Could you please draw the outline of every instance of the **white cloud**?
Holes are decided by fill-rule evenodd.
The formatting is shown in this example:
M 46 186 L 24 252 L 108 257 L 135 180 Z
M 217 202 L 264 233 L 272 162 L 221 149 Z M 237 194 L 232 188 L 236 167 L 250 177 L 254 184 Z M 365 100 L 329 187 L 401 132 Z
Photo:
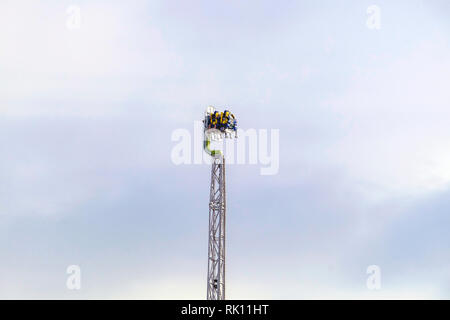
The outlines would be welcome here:
M 66 28 L 65 22 L 67 18 L 66 8 L 63 3 L 56 2 L 52 5 L 33 2 L 7 2 L 0 5 L 0 17 L 3 26 L 0 32 L 1 45 L 0 58 L 0 65 L 2 85 L 0 91 L 1 114 L 18 116 L 37 115 L 83 115 L 116 114 L 127 110 L 123 102 L 150 86 L 152 82 L 168 76 L 175 77 L 182 65 L 182 59 L 170 49 L 163 37 L 159 28 L 153 25 L 151 20 L 143 24 L 138 18 L 142 10 L 147 10 L 142 1 L 133 6 L 123 6 L 113 2 L 106 5 L 93 2 L 81 4 L 82 25 L 78 31 Z
M 386 193 L 380 197 L 411 194 L 419 194 L 446 188 L 450 182 L 450 131 L 448 127 L 450 94 L 447 85 L 450 79 L 450 64 L 444 53 L 450 54 L 450 48 L 437 39 L 427 40 L 411 54 L 399 57 L 394 61 L 375 66 L 356 74 L 351 84 L 344 92 L 323 103 L 337 119 L 336 127 L 343 133 L 341 137 L 333 142 L 325 152 L 335 165 L 341 165 L 356 181 L 376 185 Z

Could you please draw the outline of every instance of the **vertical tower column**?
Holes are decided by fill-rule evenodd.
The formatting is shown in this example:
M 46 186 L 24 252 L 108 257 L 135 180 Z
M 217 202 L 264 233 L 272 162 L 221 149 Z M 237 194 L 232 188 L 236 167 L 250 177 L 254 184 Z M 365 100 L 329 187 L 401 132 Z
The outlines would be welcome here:
M 226 207 L 225 178 L 225 159 L 222 154 L 221 157 L 213 160 L 212 166 L 210 191 L 209 214 L 209 231 L 208 254 L 207 300 L 225 300 L 225 229 Z

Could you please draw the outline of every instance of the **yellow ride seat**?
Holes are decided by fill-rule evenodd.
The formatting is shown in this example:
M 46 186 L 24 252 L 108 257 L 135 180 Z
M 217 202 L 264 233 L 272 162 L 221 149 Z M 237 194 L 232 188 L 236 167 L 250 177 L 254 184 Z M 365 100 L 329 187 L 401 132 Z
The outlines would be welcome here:
M 226 124 L 228 122 L 229 116 L 229 112 L 224 112 L 226 113 L 222 113 L 221 116 L 221 122 L 222 124 Z

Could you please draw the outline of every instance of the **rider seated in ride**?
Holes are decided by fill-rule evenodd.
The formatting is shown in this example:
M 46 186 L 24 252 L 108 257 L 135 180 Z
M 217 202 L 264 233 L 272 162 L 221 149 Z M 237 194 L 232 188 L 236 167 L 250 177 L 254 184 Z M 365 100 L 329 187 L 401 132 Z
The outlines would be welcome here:
M 227 110 L 226 110 L 222 113 L 221 114 L 221 123 L 223 128 L 225 129 L 229 128 L 229 126 L 230 112 Z
M 236 120 L 234 115 L 230 113 L 229 114 L 229 115 L 227 123 L 227 128 L 232 130 L 236 131 Z
M 210 118 L 211 128 L 217 128 L 219 123 L 220 118 L 218 117 L 220 117 L 219 112 L 215 111 L 215 112 L 211 114 Z

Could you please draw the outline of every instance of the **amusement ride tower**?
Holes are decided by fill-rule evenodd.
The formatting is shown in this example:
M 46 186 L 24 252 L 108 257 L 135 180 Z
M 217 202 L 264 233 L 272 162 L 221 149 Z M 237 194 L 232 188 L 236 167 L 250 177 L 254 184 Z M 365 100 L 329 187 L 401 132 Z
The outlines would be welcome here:
M 225 300 L 225 245 L 226 199 L 225 168 L 225 158 L 223 154 L 220 150 L 211 150 L 210 145 L 211 141 L 220 141 L 225 138 L 237 137 L 236 132 L 236 120 L 233 114 L 226 110 L 220 113 L 210 106 L 205 113 L 204 126 L 204 149 L 212 158 L 209 209 L 209 230 L 208 253 L 207 295 L 207 300 Z

